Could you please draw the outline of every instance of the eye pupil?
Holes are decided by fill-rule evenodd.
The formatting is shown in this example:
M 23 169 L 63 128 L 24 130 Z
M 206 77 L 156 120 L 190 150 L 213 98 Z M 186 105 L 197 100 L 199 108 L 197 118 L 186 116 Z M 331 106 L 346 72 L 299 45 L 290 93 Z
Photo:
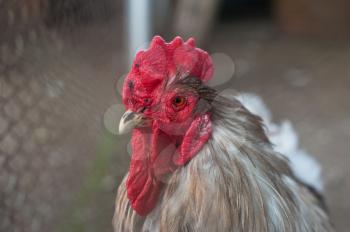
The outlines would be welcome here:
M 185 98 L 181 96 L 176 96 L 173 100 L 173 104 L 176 106 L 182 106 L 185 102 Z

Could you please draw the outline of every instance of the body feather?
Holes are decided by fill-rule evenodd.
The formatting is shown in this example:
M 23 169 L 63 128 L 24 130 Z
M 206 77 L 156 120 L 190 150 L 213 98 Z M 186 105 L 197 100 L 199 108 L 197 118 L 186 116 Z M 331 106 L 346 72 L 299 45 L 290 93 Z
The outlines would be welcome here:
M 212 136 L 196 156 L 186 165 L 174 171 L 168 177 L 156 207 L 145 217 L 138 216 L 130 206 L 125 185 L 125 178 L 118 191 L 115 214 L 113 220 L 114 229 L 119 232 L 130 231 L 179 232 L 246 231 L 250 232 L 285 231 L 294 231 L 298 232 L 315 231 L 320 232 L 333 231 L 327 214 L 321 203 L 295 176 L 290 167 L 288 159 L 273 149 L 263 127 L 261 118 L 251 113 L 236 99 L 232 100 L 217 96 L 211 103 L 211 109 L 213 129 Z

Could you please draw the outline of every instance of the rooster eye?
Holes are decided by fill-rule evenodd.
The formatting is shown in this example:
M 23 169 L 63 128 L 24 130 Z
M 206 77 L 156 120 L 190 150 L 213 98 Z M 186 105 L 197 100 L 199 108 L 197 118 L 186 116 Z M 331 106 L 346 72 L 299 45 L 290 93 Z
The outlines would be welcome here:
M 174 97 L 172 102 L 175 107 L 177 107 L 177 108 L 185 105 L 186 101 L 185 97 L 181 96 L 176 96 Z

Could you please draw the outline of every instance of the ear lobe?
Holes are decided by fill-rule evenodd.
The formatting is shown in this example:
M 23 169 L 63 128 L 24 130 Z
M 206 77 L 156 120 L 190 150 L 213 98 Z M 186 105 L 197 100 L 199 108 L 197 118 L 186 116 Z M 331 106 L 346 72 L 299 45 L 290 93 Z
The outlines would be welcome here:
M 183 141 L 179 149 L 180 152 L 174 156 L 174 163 L 179 166 L 183 166 L 189 161 L 202 149 L 204 145 L 208 140 L 211 135 L 212 130 L 212 126 L 209 113 L 199 116 L 192 122 L 183 139 Z

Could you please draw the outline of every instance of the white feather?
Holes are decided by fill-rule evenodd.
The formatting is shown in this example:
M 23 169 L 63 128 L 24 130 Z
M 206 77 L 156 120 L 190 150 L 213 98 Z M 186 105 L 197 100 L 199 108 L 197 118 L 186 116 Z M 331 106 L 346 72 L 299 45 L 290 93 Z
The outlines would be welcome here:
M 323 183 L 321 177 L 321 167 L 317 160 L 309 154 L 300 148 L 298 135 L 295 130 L 291 122 L 287 120 L 283 121 L 279 124 L 272 123 L 272 117 L 271 113 L 261 98 L 254 94 L 249 93 L 245 93 L 236 97 L 250 112 L 261 117 L 266 127 L 266 132 L 268 137 L 274 146 L 274 149 L 286 157 L 290 160 L 290 165 L 296 177 L 298 178 L 306 184 L 311 186 L 321 193 L 323 190 Z
M 271 113 L 268 109 L 264 102 L 263 102 L 261 98 L 254 94 L 248 93 L 244 93 L 239 95 L 236 97 L 251 113 L 258 115 L 263 119 L 264 123 L 270 123 L 272 119 L 272 117 Z

